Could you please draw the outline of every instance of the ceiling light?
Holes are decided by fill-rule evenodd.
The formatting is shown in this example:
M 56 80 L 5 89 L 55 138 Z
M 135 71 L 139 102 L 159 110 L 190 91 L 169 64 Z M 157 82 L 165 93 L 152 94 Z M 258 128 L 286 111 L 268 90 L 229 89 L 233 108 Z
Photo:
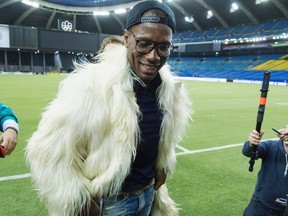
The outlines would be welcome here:
M 22 0 L 22 3 L 26 4 L 33 7 L 38 8 L 39 6 L 39 4 L 35 2 L 28 0 Z
M 186 16 L 185 19 L 186 22 L 192 23 L 194 20 L 193 16 L 190 17 Z
M 123 9 L 117 9 L 114 11 L 116 15 L 117 14 L 121 14 L 126 13 L 126 9 L 122 8 Z
M 269 0 L 256 0 L 255 2 L 256 6 L 258 4 L 264 3 L 262 2 L 267 2 Z
M 230 10 L 230 13 L 232 13 L 239 9 L 238 5 L 236 4 L 238 3 L 232 3 Z
M 210 9 L 208 12 L 207 10 L 207 19 L 211 19 L 209 18 L 213 17 L 213 13 Z
M 110 14 L 108 11 L 95 11 L 94 10 L 93 15 L 98 16 L 106 16 Z

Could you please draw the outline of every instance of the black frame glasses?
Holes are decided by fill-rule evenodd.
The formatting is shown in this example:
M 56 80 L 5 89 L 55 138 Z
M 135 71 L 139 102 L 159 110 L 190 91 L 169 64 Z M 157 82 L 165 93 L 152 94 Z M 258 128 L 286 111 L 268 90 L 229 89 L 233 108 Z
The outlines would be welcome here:
M 172 44 L 170 43 L 159 43 L 147 40 L 138 39 L 130 29 L 130 32 L 136 42 L 135 49 L 137 52 L 144 55 L 150 53 L 152 50 L 156 48 L 157 52 L 157 53 L 160 57 L 164 57 L 166 58 L 170 55 L 171 49 L 173 50 L 174 48 Z

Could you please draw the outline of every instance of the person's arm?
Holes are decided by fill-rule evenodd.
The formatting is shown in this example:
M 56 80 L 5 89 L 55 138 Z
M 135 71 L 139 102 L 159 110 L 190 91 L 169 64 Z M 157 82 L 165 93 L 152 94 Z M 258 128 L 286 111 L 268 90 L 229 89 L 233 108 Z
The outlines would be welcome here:
M 262 135 L 263 137 L 264 131 L 262 131 L 259 133 L 255 130 L 254 130 L 249 134 L 248 141 L 245 142 L 242 149 L 242 154 L 248 157 L 250 157 L 252 149 L 253 149 L 252 145 L 257 145 L 257 147 L 260 143 Z
M 3 132 L 7 130 L 9 128 L 15 130 L 15 131 L 17 134 L 19 130 L 18 121 L 18 120 L 16 116 L 11 108 L 7 106 L 2 103 L 0 103 L 0 130 Z
M 5 150 L 5 154 L 2 156 L 10 155 L 12 152 L 16 147 L 18 140 L 18 134 L 14 129 L 8 128 L 4 131 L 4 133 L 0 135 L 0 139 L 1 145 L 4 149 Z
M 5 104 L 0 104 L 0 129 L 4 133 L 0 135 L 0 141 L 1 145 L 5 150 L 5 155 L 2 155 L 5 157 L 6 155 L 10 155 L 15 148 L 18 141 L 18 133 L 19 131 L 18 120 L 12 109 L 7 106 L 3 105 Z
M 90 180 L 85 177 L 83 173 L 84 162 L 86 151 L 85 146 L 88 139 L 85 133 L 85 127 L 87 121 L 81 117 L 83 112 L 83 97 L 80 92 L 79 87 L 83 82 L 79 79 L 79 83 L 73 82 L 68 82 L 75 79 L 76 74 L 72 74 L 71 76 L 67 77 L 59 91 L 56 99 L 52 101 L 42 114 L 42 117 L 37 129 L 30 138 L 26 147 L 26 159 L 31 171 L 32 179 L 39 194 L 46 206 L 50 215 L 77 215 L 86 204 L 90 202 L 90 195 L 91 187 Z M 79 98 L 76 103 L 75 98 Z

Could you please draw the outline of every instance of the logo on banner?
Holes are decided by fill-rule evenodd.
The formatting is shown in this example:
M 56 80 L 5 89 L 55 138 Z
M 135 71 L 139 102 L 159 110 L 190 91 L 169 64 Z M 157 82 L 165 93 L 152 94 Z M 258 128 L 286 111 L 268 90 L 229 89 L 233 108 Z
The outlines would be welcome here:
M 64 32 L 65 31 L 71 32 L 73 29 L 73 24 L 67 20 L 63 21 L 61 23 L 61 28 Z

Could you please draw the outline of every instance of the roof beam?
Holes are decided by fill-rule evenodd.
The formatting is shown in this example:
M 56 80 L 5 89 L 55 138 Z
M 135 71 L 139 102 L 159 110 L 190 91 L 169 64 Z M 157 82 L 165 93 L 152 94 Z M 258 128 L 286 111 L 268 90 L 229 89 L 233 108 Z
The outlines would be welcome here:
M 93 16 L 95 22 L 98 32 L 98 33 L 102 34 L 103 32 L 102 28 L 98 19 L 97 16 Z
M 19 25 L 36 9 L 37 8 L 31 7 L 23 13 L 15 22 L 14 25 L 18 26 Z
M 45 29 L 50 29 L 51 27 L 52 22 L 56 14 L 56 11 L 53 11 L 51 14 L 51 15 L 48 20 L 46 24 Z
M 117 15 L 113 14 L 111 14 L 111 15 L 118 23 L 121 27 L 122 31 L 123 29 L 124 31 L 125 25 Z
M 79 13 L 80 14 L 85 14 L 89 15 L 95 11 L 113 11 L 120 8 L 130 8 L 134 6 L 138 1 L 136 1 L 124 4 L 114 5 L 110 6 L 94 7 L 87 7 L 71 6 L 58 4 L 56 3 L 48 2 L 44 0 L 34 0 L 34 2 L 36 2 L 44 9 L 45 9 L 49 10 L 54 9 L 58 10 L 58 12 L 67 13 L 67 12 L 75 14 Z
M 259 22 L 255 15 L 246 7 L 238 1 L 237 4 L 240 10 L 242 10 L 244 13 L 251 21 L 254 25 L 259 23 Z
M 9 0 L 11 1 L 6 1 L 0 4 L 0 9 L 1 9 L 12 4 L 19 2 L 19 0 Z
M 286 18 L 288 18 L 288 9 L 283 3 L 278 0 L 271 0 L 272 3 L 283 13 Z
M 173 6 L 180 12 L 185 16 L 190 17 L 191 15 L 182 7 L 178 4 L 174 2 L 169 2 L 169 4 L 171 4 Z M 192 23 L 195 28 L 199 31 L 202 31 L 202 29 L 197 22 L 197 21 L 194 20 Z
M 213 14 L 213 16 L 217 17 L 216 18 L 221 24 L 224 28 L 228 28 L 229 27 L 227 23 L 224 20 L 215 9 L 208 4 L 208 3 L 203 0 L 196 0 L 197 2 L 207 9 L 207 11 L 211 10 Z

